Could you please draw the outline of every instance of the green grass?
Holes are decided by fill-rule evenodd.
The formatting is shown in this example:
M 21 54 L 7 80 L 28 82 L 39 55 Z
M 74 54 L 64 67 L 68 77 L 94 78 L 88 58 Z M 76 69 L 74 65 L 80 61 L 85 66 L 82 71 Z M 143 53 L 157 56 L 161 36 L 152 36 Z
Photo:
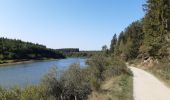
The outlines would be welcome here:
M 125 75 L 123 75 L 118 78 L 118 79 L 115 83 L 114 85 L 113 83 L 113 88 L 114 86 L 116 87 L 112 89 L 111 94 L 112 95 L 114 96 L 112 97 L 117 97 L 118 99 L 119 100 L 133 100 L 133 80 L 131 76 Z M 120 89 L 117 89 L 118 88 Z

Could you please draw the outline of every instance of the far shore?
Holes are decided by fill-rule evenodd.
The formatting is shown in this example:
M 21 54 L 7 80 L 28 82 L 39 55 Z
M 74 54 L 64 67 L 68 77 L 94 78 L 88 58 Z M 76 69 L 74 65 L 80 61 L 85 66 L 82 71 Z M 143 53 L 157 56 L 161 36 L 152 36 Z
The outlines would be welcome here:
M 30 63 L 36 62 L 43 61 L 55 60 L 59 60 L 60 59 L 55 59 L 52 58 L 48 59 L 39 59 L 33 60 L 35 59 L 25 60 L 21 60 L 17 61 L 7 62 L 0 64 L 0 67 L 4 66 L 13 65 L 19 64 Z

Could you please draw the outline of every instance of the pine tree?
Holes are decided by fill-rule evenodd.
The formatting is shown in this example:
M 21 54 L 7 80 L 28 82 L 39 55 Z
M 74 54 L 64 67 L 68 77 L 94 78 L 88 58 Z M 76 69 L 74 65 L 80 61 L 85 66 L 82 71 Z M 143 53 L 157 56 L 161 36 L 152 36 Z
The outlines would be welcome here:
M 120 45 L 120 44 L 123 45 L 124 37 L 124 35 L 123 30 L 119 35 L 119 37 L 118 37 L 116 45 L 114 51 L 113 55 L 118 56 L 121 54 Z M 122 42 L 122 43 L 121 44 L 121 42 Z
M 117 36 L 116 33 L 113 37 L 112 41 L 111 39 L 110 52 L 113 53 L 115 52 L 115 50 L 117 42 Z
M 158 58 L 166 56 L 167 50 L 166 52 L 167 46 L 167 40 L 166 38 L 169 32 L 168 31 L 169 16 L 170 12 L 169 14 L 170 1 L 168 0 L 148 0 L 146 5 L 145 6 L 146 15 L 144 19 L 144 29 L 145 35 L 144 44 L 146 47 L 146 51 L 144 51 L 150 55 L 150 56 Z
M 124 31 L 125 32 L 121 32 L 118 39 L 117 44 L 115 47 L 116 47 L 115 49 L 116 55 L 123 55 L 123 58 L 124 56 L 127 60 L 130 59 L 135 59 L 139 54 L 139 49 L 142 44 L 143 40 L 143 28 L 142 23 L 141 21 L 137 21 L 135 22 L 134 22 L 127 27 Z

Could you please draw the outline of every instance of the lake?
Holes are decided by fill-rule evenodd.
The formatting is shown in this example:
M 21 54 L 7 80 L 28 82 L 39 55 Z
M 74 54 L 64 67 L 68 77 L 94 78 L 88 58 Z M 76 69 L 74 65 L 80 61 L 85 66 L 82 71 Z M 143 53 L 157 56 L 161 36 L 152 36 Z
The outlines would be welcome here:
M 82 58 L 65 58 L 67 59 L 56 60 L 42 61 L 29 63 L 21 64 L 12 65 L 2 66 L 0 68 L 0 86 L 3 87 L 8 88 L 14 86 L 21 86 L 21 87 L 29 85 L 34 85 L 38 84 L 46 73 L 48 73 L 49 69 L 53 67 L 57 67 L 58 70 L 65 70 L 72 64 L 76 63 L 80 63 L 81 67 L 85 67 L 86 66 L 85 61 L 86 63 L 86 59 Z

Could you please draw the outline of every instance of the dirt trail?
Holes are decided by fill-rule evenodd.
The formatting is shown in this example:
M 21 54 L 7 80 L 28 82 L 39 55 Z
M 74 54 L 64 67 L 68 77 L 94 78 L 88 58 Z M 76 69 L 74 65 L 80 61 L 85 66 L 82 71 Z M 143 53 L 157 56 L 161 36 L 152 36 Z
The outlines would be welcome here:
M 130 67 L 130 68 L 132 71 L 134 75 L 133 81 L 134 87 L 134 100 L 170 100 L 170 89 L 167 87 L 154 76 L 151 74 L 145 71 L 134 67 Z

